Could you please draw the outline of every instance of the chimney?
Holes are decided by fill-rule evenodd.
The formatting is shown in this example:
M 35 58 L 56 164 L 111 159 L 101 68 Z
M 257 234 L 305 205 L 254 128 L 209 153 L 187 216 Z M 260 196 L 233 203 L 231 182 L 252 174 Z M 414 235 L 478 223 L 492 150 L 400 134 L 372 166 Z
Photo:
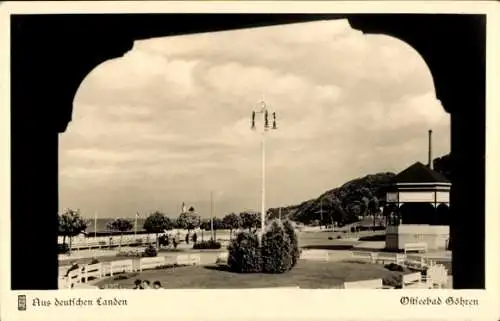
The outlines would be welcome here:
M 428 164 L 430 165 L 428 165 L 430 169 L 433 169 L 433 166 L 432 161 L 433 163 L 432 154 L 432 130 L 429 130 L 428 133 Z

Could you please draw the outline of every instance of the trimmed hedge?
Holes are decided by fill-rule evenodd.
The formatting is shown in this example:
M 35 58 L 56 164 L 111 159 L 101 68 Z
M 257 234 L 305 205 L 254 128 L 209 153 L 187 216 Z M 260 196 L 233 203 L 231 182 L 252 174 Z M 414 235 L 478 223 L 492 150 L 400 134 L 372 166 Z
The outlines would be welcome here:
M 285 220 L 284 222 L 283 220 L 283 226 L 290 240 L 292 248 L 291 247 L 292 265 L 291 267 L 294 267 L 300 258 L 300 250 L 298 234 L 296 233 L 294 224 L 290 221 L 289 220 Z
M 261 251 L 257 234 L 253 232 L 246 232 L 240 232 L 232 241 L 228 248 L 229 250 L 228 265 L 231 270 L 242 273 L 256 273 L 262 271 L 262 262 Z
M 221 247 L 221 243 L 213 240 L 209 240 L 209 241 L 198 242 L 193 245 L 193 249 L 220 249 Z
M 156 248 L 151 245 L 150 245 L 143 251 L 145 252 L 141 255 L 144 257 L 155 257 L 157 256 L 157 252 Z
M 254 273 L 258 272 L 271 273 L 284 273 L 294 267 L 298 261 L 300 256 L 300 250 L 298 242 L 298 238 L 292 223 L 288 221 L 274 220 L 268 226 L 262 238 L 262 244 L 259 244 L 258 235 L 254 232 L 241 232 L 232 241 L 229 247 L 228 266 L 232 271 L 243 273 Z
M 262 241 L 262 247 L 261 251 L 262 257 L 262 265 L 263 263 L 262 271 L 266 273 L 282 273 L 288 271 L 292 266 L 292 245 L 289 237 L 283 225 L 280 221 L 273 221 L 264 235 Z

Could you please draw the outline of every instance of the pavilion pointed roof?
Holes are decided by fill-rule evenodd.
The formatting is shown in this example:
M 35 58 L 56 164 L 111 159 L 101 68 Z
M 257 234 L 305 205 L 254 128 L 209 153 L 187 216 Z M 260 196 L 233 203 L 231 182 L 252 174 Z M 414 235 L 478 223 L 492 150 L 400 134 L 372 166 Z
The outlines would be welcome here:
M 431 169 L 425 165 L 420 162 L 416 162 L 395 176 L 392 183 L 450 183 L 450 181 L 444 176 L 438 172 Z

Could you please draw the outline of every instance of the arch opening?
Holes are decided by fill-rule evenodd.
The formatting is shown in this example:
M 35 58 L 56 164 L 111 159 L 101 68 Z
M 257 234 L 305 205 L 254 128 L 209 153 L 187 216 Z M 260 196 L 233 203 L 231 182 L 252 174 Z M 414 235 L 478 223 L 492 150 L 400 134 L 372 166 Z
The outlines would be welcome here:
M 278 177 L 299 173 L 294 179 L 283 179 L 290 185 L 306 181 L 311 167 L 316 167 L 315 178 L 330 172 L 338 173 L 320 183 L 307 183 L 316 193 L 300 191 L 292 202 L 276 191 L 274 206 L 301 201 L 357 177 L 374 172 L 395 171 L 424 153 L 425 145 L 416 149 L 414 144 L 420 140 L 418 132 L 425 132 L 431 123 L 441 124 L 443 133 L 449 135 L 448 123 L 442 121 L 448 115 L 433 112 L 441 107 L 435 99 L 432 78 L 425 63 L 415 50 L 400 40 L 387 36 L 368 36 L 352 29 L 346 19 L 314 22 L 195 35 L 158 38 L 136 42 L 133 48 L 121 58 L 108 61 L 95 68 L 84 80 L 75 98 L 75 121 L 61 137 L 61 160 L 63 177 L 101 177 L 93 182 L 99 182 L 119 168 L 128 168 L 127 176 L 134 172 L 128 165 L 141 162 L 141 170 L 126 183 L 119 177 L 121 187 L 134 190 L 132 183 L 147 178 L 159 185 L 166 167 L 177 174 L 170 181 L 193 179 L 185 168 L 194 153 L 200 173 L 217 172 L 216 165 L 209 162 L 199 167 L 202 157 L 199 149 L 215 148 L 223 142 L 227 150 L 218 153 L 218 162 L 226 165 L 227 175 L 221 170 L 211 178 L 221 177 L 218 191 L 230 191 L 232 183 L 228 178 L 238 177 L 258 191 L 258 182 L 249 177 L 241 177 L 242 167 L 258 176 L 258 161 L 248 159 L 258 155 L 257 140 L 249 129 L 249 112 L 262 95 L 278 112 L 279 130 L 269 137 L 267 169 Z M 69 170 L 64 160 L 71 158 L 93 165 L 101 161 L 109 163 L 98 170 Z M 168 156 L 159 154 L 172 143 L 174 150 L 182 139 L 188 140 L 189 152 L 172 153 Z M 368 165 L 371 159 L 390 154 L 400 160 Z M 206 187 L 192 195 L 208 206 L 200 195 L 208 193 L 209 178 L 196 185 Z M 182 191 L 175 195 L 180 200 L 190 187 L 176 187 Z M 110 145 L 98 151 L 93 149 L 93 142 Z M 149 202 L 157 205 L 161 196 L 149 197 Z M 245 152 L 229 155 L 246 144 Z M 62 203 L 71 196 L 62 190 Z M 398 134 L 403 126 L 410 137 Z M 279 173 L 284 161 L 291 165 Z M 71 136 L 81 140 L 78 144 L 71 143 Z M 354 92 L 366 92 L 362 100 Z M 314 147 L 307 146 L 314 140 L 319 144 Z M 136 145 L 140 155 L 132 156 Z M 176 212 L 175 207 L 169 206 L 167 212 Z M 445 139 L 440 150 L 447 151 Z M 151 126 L 151 121 L 158 121 L 159 126 Z M 120 152 L 113 153 L 113 148 L 121 148 Z M 309 37 L 314 30 L 316 39 Z M 259 44 L 245 47 L 245 43 Z M 219 136 L 211 140 L 213 132 Z M 245 208 L 256 207 L 246 203 Z M 178 116 L 189 109 L 185 116 Z M 240 163 L 234 166 L 236 157 Z

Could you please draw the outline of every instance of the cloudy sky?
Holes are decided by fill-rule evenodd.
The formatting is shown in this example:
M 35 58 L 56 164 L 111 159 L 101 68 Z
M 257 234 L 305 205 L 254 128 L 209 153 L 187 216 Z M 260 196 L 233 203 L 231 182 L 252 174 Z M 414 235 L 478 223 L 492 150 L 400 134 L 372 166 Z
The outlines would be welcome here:
M 399 171 L 416 161 L 427 162 L 427 129 L 434 130 L 434 157 L 448 153 L 450 148 L 449 117 L 436 99 L 430 71 L 416 51 L 400 40 L 380 35 L 364 35 L 350 28 L 348 21 L 338 20 L 154 39 L 136 42 L 133 49 L 122 57 L 100 64 L 84 80 L 74 100 L 73 120 L 60 139 L 60 207 L 80 208 L 83 215 L 90 217 L 97 211 L 100 217 L 133 217 L 136 211 L 144 213 L 158 209 L 173 217 L 177 216 L 182 202 L 195 206 L 202 216 L 209 216 L 210 192 L 214 192 L 216 214 L 260 208 L 260 134 L 249 129 L 251 112 L 262 96 L 278 116 L 278 130 L 267 135 L 267 205 L 274 207 L 293 204 L 312 198 L 351 179 L 375 172 Z

